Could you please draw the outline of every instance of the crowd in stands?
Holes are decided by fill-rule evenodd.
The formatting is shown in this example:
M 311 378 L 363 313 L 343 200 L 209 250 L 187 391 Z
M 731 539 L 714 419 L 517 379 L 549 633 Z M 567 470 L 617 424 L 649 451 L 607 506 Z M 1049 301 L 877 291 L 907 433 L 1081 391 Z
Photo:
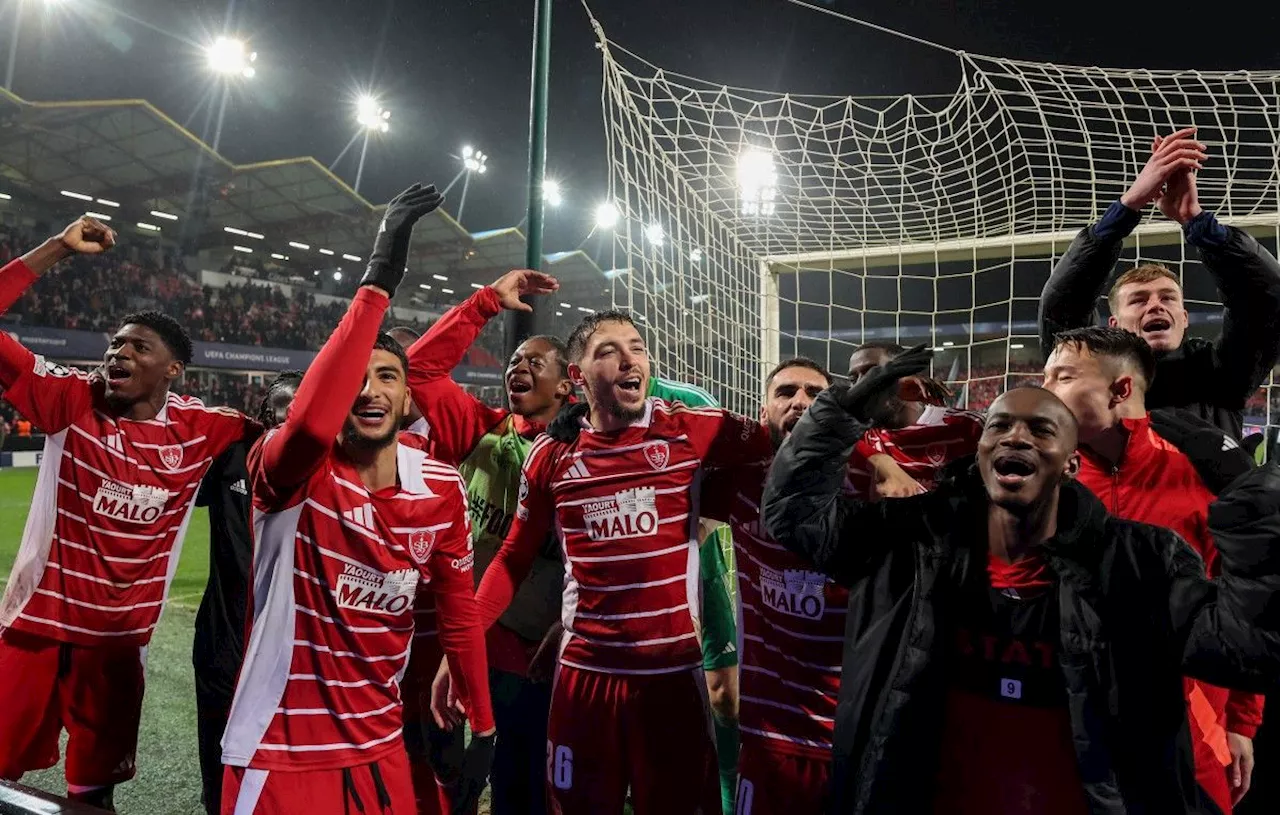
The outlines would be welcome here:
M 24 325 L 103 332 L 114 330 L 119 317 L 131 311 L 155 308 L 180 317 L 196 341 L 306 350 L 318 349 L 346 310 L 345 301 L 322 301 L 311 291 L 294 287 L 290 295 L 280 286 L 249 283 L 218 288 L 201 285 L 186 272 L 178 258 L 165 258 L 163 267 L 113 253 L 98 257 L 77 256 L 35 283 L 5 315 L 6 320 L 18 320 Z M 501 322 L 495 320 L 469 353 L 463 364 L 500 368 L 502 356 Z M 5 262 L 29 242 L 29 235 L 0 233 L 0 263 Z M 431 323 L 388 317 L 388 325 L 407 325 L 422 333 Z

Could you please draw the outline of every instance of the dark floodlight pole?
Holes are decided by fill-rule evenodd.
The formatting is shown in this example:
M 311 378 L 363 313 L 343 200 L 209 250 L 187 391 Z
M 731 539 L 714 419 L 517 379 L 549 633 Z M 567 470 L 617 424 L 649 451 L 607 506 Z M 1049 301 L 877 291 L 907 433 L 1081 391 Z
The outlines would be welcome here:
M 531 87 L 529 152 L 528 156 L 527 243 L 525 263 L 526 268 L 537 270 L 541 268 L 545 203 L 542 190 L 546 161 L 547 106 L 550 53 L 552 0 L 535 0 L 535 10 Z M 530 298 L 525 301 L 534 307 L 534 312 L 510 312 L 505 323 L 505 348 L 509 357 L 527 337 L 537 333 L 537 298 Z

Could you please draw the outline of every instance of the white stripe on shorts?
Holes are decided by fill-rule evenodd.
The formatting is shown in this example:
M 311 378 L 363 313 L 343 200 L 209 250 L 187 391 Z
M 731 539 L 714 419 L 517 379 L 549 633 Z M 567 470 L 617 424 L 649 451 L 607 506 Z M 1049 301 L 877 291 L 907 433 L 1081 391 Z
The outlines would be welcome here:
M 242 777 L 235 804 L 234 815 L 254 815 L 258 802 L 267 780 L 270 771 L 259 769 L 245 768 Z

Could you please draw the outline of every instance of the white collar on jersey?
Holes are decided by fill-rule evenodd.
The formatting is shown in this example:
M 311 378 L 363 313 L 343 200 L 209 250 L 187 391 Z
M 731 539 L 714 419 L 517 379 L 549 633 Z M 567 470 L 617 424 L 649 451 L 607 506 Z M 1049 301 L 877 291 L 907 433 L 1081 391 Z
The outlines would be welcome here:
M 430 426 L 425 417 L 421 417 L 407 427 L 406 431 L 429 437 L 430 433 Z
M 645 428 L 649 427 L 651 422 L 655 399 L 652 397 L 645 398 L 645 408 L 642 416 L 627 425 L 628 429 L 636 427 Z M 596 432 L 592 426 L 587 416 L 583 416 L 580 420 L 581 426 L 584 431 L 592 433 Z
M 427 455 L 425 451 L 403 444 L 397 443 L 397 466 L 399 479 L 402 491 L 413 494 L 434 497 L 435 493 L 429 488 L 424 477 L 424 465 L 427 460 Z
M 922 426 L 941 425 L 945 423 L 945 419 L 948 413 L 948 408 L 942 406 L 930 405 L 926 405 L 924 410 L 919 418 L 914 424 L 916 426 Z

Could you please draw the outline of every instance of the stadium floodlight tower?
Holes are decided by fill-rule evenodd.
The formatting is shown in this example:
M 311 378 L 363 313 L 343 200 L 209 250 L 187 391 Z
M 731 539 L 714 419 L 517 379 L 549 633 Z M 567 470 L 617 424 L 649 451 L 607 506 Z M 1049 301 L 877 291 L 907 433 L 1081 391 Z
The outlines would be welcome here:
M 377 98 L 368 94 L 363 94 L 357 99 L 356 108 L 356 120 L 361 129 L 363 136 L 362 144 L 353 191 L 358 193 L 362 178 L 369 140 L 371 134 L 387 134 L 390 128 L 389 121 L 392 113 L 387 109 L 382 107 Z
M 595 228 L 603 230 L 611 230 L 617 225 L 620 215 L 617 206 L 611 202 L 603 202 L 596 207 L 595 212 Z
M 460 157 L 462 164 L 462 168 L 445 189 L 444 193 L 448 193 L 459 180 L 463 180 L 463 189 L 460 199 L 456 217 L 460 224 L 465 206 L 471 176 L 477 173 L 482 175 L 487 172 L 487 165 L 488 155 L 468 144 L 462 147 Z
M 737 178 L 742 214 L 746 216 L 772 216 L 776 210 L 777 184 L 777 172 L 773 155 L 767 151 L 757 148 L 748 148 L 739 154 L 737 162 Z
M 258 56 L 257 51 L 250 51 L 244 40 L 220 35 L 205 50 L 208 66 L 215 74 L 225 77 L 251 79 L 256 76 L 256 68 L 254 64 Z

